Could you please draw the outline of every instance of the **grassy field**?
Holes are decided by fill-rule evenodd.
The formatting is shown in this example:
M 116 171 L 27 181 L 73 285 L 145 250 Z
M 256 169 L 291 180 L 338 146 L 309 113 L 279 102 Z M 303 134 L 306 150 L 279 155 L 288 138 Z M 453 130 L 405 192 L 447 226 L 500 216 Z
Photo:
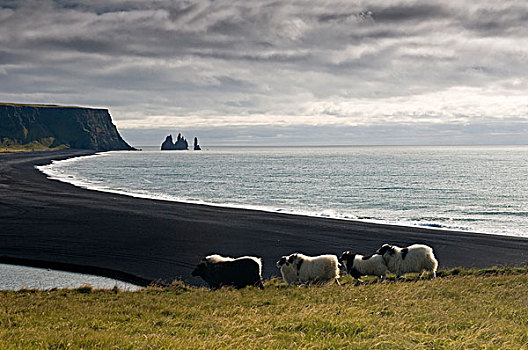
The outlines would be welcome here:
M 53 137 L 47 137 L 49 138 L 44 138 L 38 141 L 33 141 L 29 143 L 25 144 L 19 144 L 7 139 L 0 143 L 0 153 L 13 153 L 24 152 L 47 151 L 55 151 L 68 148 L 66 145 L 52 146 L 54 139 Z
M 137 292 L 125 292 L 117 290 L 93 290 L 88 286 L 73 290 L 34 291 L 30 290 L 0 292 L 0 349 L 81 349 L 148 349 L 289 348 L 331 349 L 342 348 L 373 349 L 528 349 L 528 269 L 510 269 L 471 271 L 451 270 L 440 273 L 441 277 L 434 280 L 411 279 L 404 282 L 368 283 L 356 285 L 346 276 L 342 285 L 299 287 L 288 287 L 277 280 L 268 281 L 264 290 L 249 288 L 238 290 L 227 288 L 215 291 L 176 283 L 169 287 L 150 287 Z
M 89 107 L 69 106 L 64 105 L 44 104 L 30 104 L 18 103 L 0 102 L 0 106 L 22 107 L 32 107 L 59 108 L 91 108 Z

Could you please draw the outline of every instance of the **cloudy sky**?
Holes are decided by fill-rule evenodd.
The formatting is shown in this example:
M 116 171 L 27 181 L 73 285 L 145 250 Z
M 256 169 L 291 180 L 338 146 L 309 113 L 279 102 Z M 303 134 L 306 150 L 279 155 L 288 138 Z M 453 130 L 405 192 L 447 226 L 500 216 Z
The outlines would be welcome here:
M 178 1 L 108 0 L 79 1 L 67 0 L 0 0 L 0 100 L 7 102 L 66 104 L 109 108 L 115 123 L 126 139 L 134 145 L 158 145 L 168 133 L 183 132 L 188 138 L 199 136 L 202 144 L 217 145 L 356 144 L 528 144 L 528 3 L 524 0 L 502 1 L 404 1 L 400 0 L 360 1 L 301 0 L 297 1 L 201 0 Z

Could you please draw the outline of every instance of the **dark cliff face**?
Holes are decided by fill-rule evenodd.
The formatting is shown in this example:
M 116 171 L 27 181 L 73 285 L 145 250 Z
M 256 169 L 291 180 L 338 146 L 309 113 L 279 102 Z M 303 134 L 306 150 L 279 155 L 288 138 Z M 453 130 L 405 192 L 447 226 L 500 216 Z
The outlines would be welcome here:
M 125 142 L 118 132 L 116 127 L 112 122 L 109 112 L 105 109 L 95 109 L 76 107 L 48 106 L 41 106 L 10 104 L 0 104 L 0 142 L 5 145 L 12 144 L 24 145 L 33 142 L 47 143 L 51 147 L 57 147 L 64 145 L 71 148 L 84 149 L 91 149 L 100 151 L 115 150 L 132 150 L 133 148 Z

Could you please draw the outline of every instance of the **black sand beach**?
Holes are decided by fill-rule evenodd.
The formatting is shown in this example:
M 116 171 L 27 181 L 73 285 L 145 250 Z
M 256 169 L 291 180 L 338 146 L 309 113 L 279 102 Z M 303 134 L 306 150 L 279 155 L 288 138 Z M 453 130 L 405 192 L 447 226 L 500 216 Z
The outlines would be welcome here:
M 190 272 L 201 257 L 213 253 L 233 256 L 254 255 L 262 257 L 265 277 L 280 274 L 274 263 L 283 255 L 298 251 L 308 254 L 334 253 L 339 255 L 344 249 L 366 254 L 372 253 L 385 242 L 403 246 L 415 243 L 424 243 L 433 247 L 441 267 L 489 267 L 499 265 L 526 265 L 528 261 L 528 239 L 462 232 L 403 227 L 252 211 L 137 198 L 82 189 L 72 185 L 49 179 L 33 167 L 56 160 L 92 153 L 88 151 L 67 150 L 57 152 L 0 154 L 0 262 L 21 264 L 96 274 L 144 285 L 154 280 L 179 278 L 193 284 L 202 284 L 200 279 L 191 277 Z

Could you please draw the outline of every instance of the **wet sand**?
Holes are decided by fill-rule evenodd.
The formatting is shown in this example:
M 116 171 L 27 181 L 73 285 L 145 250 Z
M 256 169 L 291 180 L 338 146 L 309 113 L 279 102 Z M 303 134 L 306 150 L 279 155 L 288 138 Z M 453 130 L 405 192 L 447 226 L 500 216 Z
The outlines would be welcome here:
M 280 274 L 274 263 L 283 255 L 298 251 L 311 255 L 326 253 L 340 254 L 345 249 L 364 254 L 371 254 L 385 242 L 403 246 L 415 243 L 424 243 L 433 247 L 441 268 L 456 267 L 479 268 L 505 265 L 518 266 L 528 264 L 528 238 L 521 238 L 452 231 L 416 228 L 310 217 L 137 198 L 88 190 L 47 178 L 33 167 L 56 160 L 94 153 L 80 150 L 66 150 L 54 152 L 0 154 L 0 263 L 12 263 L 100 275 L 142 285 L 158 279 L 167 280 L 178 278 L 193 284 L 202 284 L 200 279 L 191 277 L 190 272 L 201 257 L 213 253 L 233 256 L 252 255 L 263 257 L 263 272 L 266 278 Z

